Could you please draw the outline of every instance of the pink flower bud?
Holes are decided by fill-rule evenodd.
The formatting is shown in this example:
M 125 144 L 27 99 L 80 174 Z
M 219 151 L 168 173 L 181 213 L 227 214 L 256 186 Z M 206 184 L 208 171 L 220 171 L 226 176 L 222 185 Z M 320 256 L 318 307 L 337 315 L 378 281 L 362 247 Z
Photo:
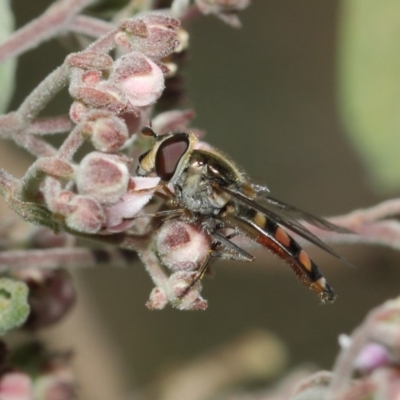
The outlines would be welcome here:
M 100 82 L 102 75 L 99 71 L 94 70 L 90 70 L 82 74 L 82 83 L 89 86 L 93 86 Z
M 164 222 L 157 235 L 157 248 L 159 256 L 164 265 L 174 271 L 183 270 L 195 270 L 199 267 L 209 251 L 211 243 L 209 236 L 200 229 L 194 226 L 181 221 L 172 220 Z
M 96 150 L 104 152 L 117 152 L 125 143 L 129 136 L 127 127 L 123 120 L 113 115 L 97 119 L 91 123 L 92 129 L 91 141 Z
M 69 205 L 74 206 L 74 210 L 66 216 L 65 221 L 67 226 L 71 229 L 79 232 L 90 233 L 97 233 L 101 229 L 105 222 L 105 218 L 103 210 L 97 201 L 87 196 L 76 195 L 71 201 Z
M 117 34 L 115 39 L 117 43 L 134 51 L 140 52 L 151 58 L 160 59 L 165 57 L 173 53 L 180 43 L 176 31 L 180 24 L 179 20 L 175 19 L 163 14 L 153 12 L 139 18 L 129 19 L 122 22 L 121 27 L 121 32 Z
M 131 106 L 123 92 L 117 86 L 113 85 L 106 81 L 100 81 L 97 85 L 93 86 L 81 84 L 73 85 L 71 83 L 69 91 L 71 95 L 74 99 L 79 100 L 87 106 L 91 108 L 108 110 L 114 113 L 127 112 L 139 112 Z
M 173 300 L 173 305 L 177 308 L 181 310 L 205 310 L 208 305 L 207 301 L 202 298 L 200 294 L 201 288 L 201 282 L 198 280 L 188 291 L 188 288 L 193 282 L 197 275 L 197 272 L 180 271 L 174 273 L 169 277 L 168 282 L 168 286 L 171 291 L 173 296 L 177 300 Z
M 392 360 L 388 351 L 385 347 L 379 344 L 375 343 L 369 343 L 363 348 L 357 357 L 355 363 L 355 368 L 364 372 L 369 372 L 382 366 L 390 364 Z
M 164 78 L 163 73 L 160 68 L 151 60 L 140 53 L 132 52 L 121 57 L 114 63 L 114 67 L 110 77 L 111 81 L 116 83 L 133 107 L 145 107 L 155 103 L 162 93 L 164 89 Z
M 160 310 L 164 308 L 168 303 L 168 299 L 164 291 L 158 287 L 155 287 L 152 291 L 150 295 L 150 297 L 146 305 L 150 310 Z
M 130 135 L 132 135 L 138 131 L 141 126 L 142 122 L 142 119 L 140 114 L 126 112 L 128 113 L 120 113 L 118 116 L 122 119 L 123 119 Z
M 71 66 L 81 68 L 83 69 L 106 70 L 110 69 L 113 63 L 112 57 L 107 54 L 88 51 L 83 51 L 85 52 L 81 52 L 70 54 L 66 59 L 66 63 Z
M 105 210 L 107 221 L 107 228 L 109 231 L 116 232 L 126 230 L 129 225 L 133 223 L 129 221 L 123 221 L 132 218 L 139 213 L 152 197 L 153 194 L 161 178 L 156 177 L 135 177 L 130 180 L 132 181 L 134 187 L 121 198 L 119 202 L 111 206 L 105 208 Z
M 192 120 L 195 116 L 194 110 L 181 110 L 177 111 L 168 111 L 157 115 L 152 121 L 152 129 L 160 134 L 168 132 L 181 130 L 187 128 L 187 126 Z
M 127 192 L 130 175 L 126 162 L 123 162 L 121 157 L 114 155 L 97 152 L 91 152 L 82 159 L 77 174 L 76 181 L 78 192 L 81 194 L 93 196 L 98 201 L 102 204 L 111 204 L 115 203 Z
M 33 400 L 32 383 L 31 378 L 27 374 L 20 372 L 8 372 L 3 375 L 0 379 L 0 400 Z
M 71 106 L 69 111 L 69 115 L 72 121 L 77 124 L 81 121 L 83 117 L 87 114 L 88 110 L 88 108 L 83 102 L 79 101 L 74 101 Z
M 74 173 L 74 168 L 69 162 L 53 157 L 44 157 L 37 160 L 37 167 L 44 172 L 49 175 L 53 176 L 67 179 L 72 177 Z

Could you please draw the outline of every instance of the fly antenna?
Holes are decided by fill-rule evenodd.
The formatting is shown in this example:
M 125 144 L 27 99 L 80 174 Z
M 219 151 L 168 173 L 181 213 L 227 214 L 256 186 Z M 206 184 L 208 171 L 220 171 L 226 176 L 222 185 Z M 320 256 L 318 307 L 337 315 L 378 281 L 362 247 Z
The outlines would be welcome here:
M 158 137 L 158 136 L 151 127 L 151 123 L 149 126 L 144 126 L 141 131 L 142 134 L 146 136 L 155 138 L 156 140 Z

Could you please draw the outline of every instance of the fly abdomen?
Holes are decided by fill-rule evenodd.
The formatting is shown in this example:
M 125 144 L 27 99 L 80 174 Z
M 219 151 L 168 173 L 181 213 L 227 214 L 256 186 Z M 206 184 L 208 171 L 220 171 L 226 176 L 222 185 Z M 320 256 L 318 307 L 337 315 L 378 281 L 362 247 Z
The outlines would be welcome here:
M 317 266 L 297 242 L 280 226 L 274 221 L 258 211 L 242 206 L 239 211 L 233 218 L 239 223 L 243 230 L 253 237 L 256 242 L 269 249 L 290 265 L 297 276 L 301 281 L 320 296 L 323 301 L 328 301 L 333 302 L 336 296 Z

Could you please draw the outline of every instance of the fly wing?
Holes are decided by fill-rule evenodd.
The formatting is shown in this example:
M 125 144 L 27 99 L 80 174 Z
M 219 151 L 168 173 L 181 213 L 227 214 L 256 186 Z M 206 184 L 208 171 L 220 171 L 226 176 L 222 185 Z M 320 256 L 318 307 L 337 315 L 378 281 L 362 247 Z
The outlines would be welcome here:
M 352 234 L 355 233 L 343 227 L 334 224 L 322 218 L 313 215 L 302 210 L 300 210 L 293 206 L 267 195 L 268 196 L 259 197 L 260 199 L 265 201 L 263 203 L 267 209 L 268 208 L 282 214 L 291 219 L 296 218 L 294 222 L 297 222 L 297 219 L 301 219 L 323 230 L 336 232 L 339 233 Z
M 284 226 L 313 244 L 349 265 L 352 266 L 350 262 L 321 240 L 298 221 L 294 216 L 295 215 L 299 218 L 303 218 L 308 222 L 322 229 L 343 233 L 352 233 L 349 231 L 341 228 L 324 220 L 285 204 L 268 196 L 262 206 L 242 193 L 231 188 L 219 186 L 220 190 L 226 191 L 228 193 L 238 202 L 258 211 L 282 226 Z

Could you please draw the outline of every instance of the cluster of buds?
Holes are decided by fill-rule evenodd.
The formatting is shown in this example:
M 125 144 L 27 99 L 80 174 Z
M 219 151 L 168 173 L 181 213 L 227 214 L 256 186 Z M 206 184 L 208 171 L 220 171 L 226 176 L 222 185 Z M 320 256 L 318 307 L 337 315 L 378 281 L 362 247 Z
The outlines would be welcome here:
M 145 178 L 131 176 L 136 161 L 133 154 L 122 153 L 123 148 L 130 145 L 131 152 L 135 153 L 132 144 L 136 139 L 136 133 L 149 117 L 152 107 L 162 94 L 164 87 L 164 76 L 170 72 L 163 60 L 181 46 L 178 37 L 179 21 L 160 13 L 148 13 L 141 17 L 123 20 L 111 39 L 123 55 L 114 59 L 106 53 L 98 51 L 95 45 L 82 52 L 68 56 L 66 62 L 70 69 L 70 82 L 69 91 L 74 101 L 70 109 L 70 118 L 76 125 L 55 156 L 40 158 L 35 165 L 35 169 L 47 174 L 42 190 L 44 199 L 49 210 L 56 216 L 61 217 L 62 222 L 69 230 L 88 234 L 121 232 L 133 225 L 131 220 L 151 198 L 159 182 L 159 178 Z M 71 159 L 87 137 L 95 150 L 90 152 L 77 165 Z
M 70 54 L 61 67 L 48 76 L 17 110 L 0 119 L 4 137 L 12 138 L 37 157 L 22 180 L 16 179 L 4 171 L 0 172 L 1 189 L 9 205 L 27 221 L 46 226 L 54 231 L 92 238 L 138 252 L 145 263 L 156 286 L 147 305 L 151 308 L 163 308 L 168 302 L 182 309 L 204 309 L 208 305 L 200 296 L 201 286 L 198 272 L 209 256 L 211 241 L 206 231 L 185 219 L 163 220 L 152 218 L 144 208 L 156 194 L 164 198 L 171 195 L 157 176 L 134 176 L 139 157 L 147 150 L 149 142 L 138 137 L 138 133 L 151 119 L 154 130 L 160 134 L 187 128 L 193 117 L 193 111 L 169 110 L 161 113 L 163 105 L 154 111 L 162 96 L 170 100 L 172 92 L 165 93 L 167 79 L 172 80 L 178 76 L 180 65 L 176 60 L 184 53 L 188 44 L 188 36 L 177 17 L 186 22 L 197 13 L 215 14 L 233 25 L 238 25 L 236 13 L 249 5 L 249 0 L 174 0 L 169 10 L 139 12 L 134 18 L 122 19 L 116 27 L 104 23 L 97 26 L 98 39 L 81 52 Z M 47 326 L 57 321 L 68 311 L 75 300 L 75 294 L 68 275 L 60 271 L 37 271 L 29 268 L 12 271 L 9 276 L 23 281 L 30 290 L 29 301 L 31 313 L 25 324 L 25 328 L 36 329 Z M 72 99 L 67 116 L 41 118 L 40 113 L 57 93 L 66 86 Z M 69 132 L 63 143 L 57 148 L 43 139 L 44 135 Z M 150 262 L 146 252 L 150 253 L 156 259 Z M 53 244 L 66 245 L 52 238 Z M 48 18 L 55 12 L 56 8 L 49 10 Z M 83 24 L 94 22 L 83 19 Z M 92 27 L 87 26 L 89 35 Z M 197 131 L 199 138 L 203 132 Z

